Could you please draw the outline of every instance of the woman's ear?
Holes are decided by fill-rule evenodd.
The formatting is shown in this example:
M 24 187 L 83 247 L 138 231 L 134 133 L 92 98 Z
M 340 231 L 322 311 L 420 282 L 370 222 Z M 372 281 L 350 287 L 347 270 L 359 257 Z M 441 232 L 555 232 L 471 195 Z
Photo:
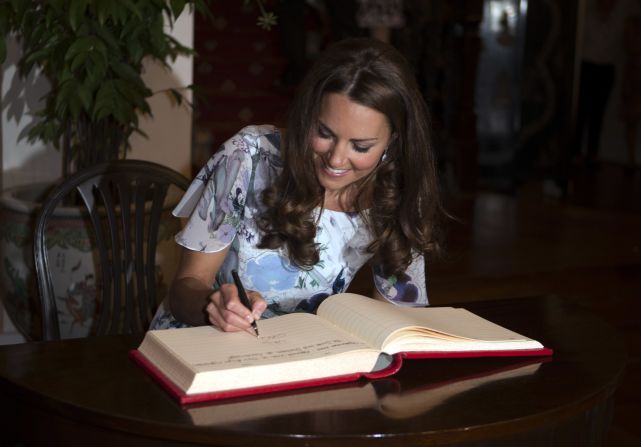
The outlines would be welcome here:
M 381 158 L 381 162 L 384 162 L 389 156 L 388 151 L 389 153 L 390 147 L 393 144 L 397 137 L 397 136 L 396 132 L 392 133 L 388 142 L 386 149 L 385 149 Z
M 398 134 L 395 132 L 394 131 L 391 135 L 389 140 L 388 143 L 386 151 L 389 149 L 392 144 L 394 144 L 398 137 Z

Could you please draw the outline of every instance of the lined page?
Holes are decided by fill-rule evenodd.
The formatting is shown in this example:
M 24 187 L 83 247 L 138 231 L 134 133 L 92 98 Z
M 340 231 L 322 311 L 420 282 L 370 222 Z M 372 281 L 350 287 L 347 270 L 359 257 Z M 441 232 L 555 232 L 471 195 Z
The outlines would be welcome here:
M 435 307 L 433 308 L 400 308 L 399 310 L 405 314 L 410 315 L 415 324 L 427 327 L 432 330 L 437 332 L 471 340 L 492 341 L 513 341 L 530 340 L 526 337 L 485 319 L 463 308 L 443 307 Z
M 400 329 L 416 325 L 410 316 L 397 311 L 399 308 L 394 305 L 352 293 L 344 293 L 329 297 L 321 304 L 317 312 L 318 315 L 356 335 L 378 349 L 382 350 L 385 340 L 394 332 Z
M 385 343 L 394 333 L 405 328 L 413 330 L 415 335 L 423 337 L 425 343 L 430 341 L 427 337 L 435 338 L 433 344 L 472 340 L 493 342 L 530 340 L 528 338 L 495 324 L 464 309 L 448 307 L 420 308 L 408 308 L 397 306 L 355 294 L 346 293 L 333 296 L 325 300 L 319 308 L 318 315 L 357 335 L 364 340 L 382 350 Z

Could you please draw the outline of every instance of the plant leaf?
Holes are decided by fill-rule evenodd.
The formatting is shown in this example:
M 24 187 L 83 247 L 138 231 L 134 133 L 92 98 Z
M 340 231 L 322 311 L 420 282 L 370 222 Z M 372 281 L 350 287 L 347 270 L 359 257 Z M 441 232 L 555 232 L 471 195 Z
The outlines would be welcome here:
M 91 87 L 85 84 L 78 85 L 77 93 L 79 98 L 82 103 L 84 110 L 88 113 L 90 113 L 92 108 L 92 102 Z
M 110 18 L 114 19 L 114 7 L 116 2 L 112 0 L 95 0 L 93 3 L 94 12 L 100 25 L 100 26 L 96 28 L 102 28 L 109 19 Z
M 69 7 L 69 24 L 72 30 L 76 31 L 82 22 L 82 18 L 84 17 L 88 4 L 88 0 L 71 0 Z
M 87 37 L 82 37 L 75 41 L 68 49 L 65 55 L 65 60 L 68 61 L 76 57 L 80 53 L 88 53 L 92 47 L 94 38 L 90 36 L 85 36 Z
M 91 70 L 93 70 L 92 74 L 87 73 L 89 77 L 93 79 L 100 80 L 106 77 L 107 68 L 107 64 L 105 59 L 100 55 L 94 52 L 89 53 L 89 58 L 92 63 Z M 87 67 L 89 68 L 89 63 Z
M 143 20 L 143 16 L 141 11 L 135 3 L 134 3 L 130 0 L 121 0 L 121 3 L 135 15 L 139 20 Z
M 70 66 L 71 71 L 76 71 L 80 66 L 84 64 L 88 57 L 88 53 L 84 52 L 76 55 L 72 62 Z
M 114 104 L 117 94 L 113 81 L 109 80 L 101 84 L 96 95 L 96 98 L 94 108 L 94 120 L 100 120 L 113 113 L 114 109 Z
M 111 64 L 112 69 L 120 78 L 128 80 L 134 82 L 138 82 L 143 83 L 139 72 L 130 65 L 116 61 Z
M 118 60 L 121 56 L 121 52 L 120 48 L 119 43 L 115 36 L 109 28 L 101 26 L 94 26 L 92 30 L 103 41 L 106 46 L 107 51 L 115 53 L 113 55 Z
M 176 18 L 181 14 L 185 7 L 186 1 L 184 0 L 171 0 L 170 5 L 171 3 L 171 9 L 173 13 L 174 17 L 176 17 Z

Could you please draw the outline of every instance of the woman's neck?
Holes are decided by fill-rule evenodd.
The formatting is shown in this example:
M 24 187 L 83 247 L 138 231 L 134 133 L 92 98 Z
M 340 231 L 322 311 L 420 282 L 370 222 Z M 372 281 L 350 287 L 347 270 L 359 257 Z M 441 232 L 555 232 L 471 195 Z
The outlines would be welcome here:
M 346 200 L 346 194 L 339 192 L 331 191 L 325 191 L 323 203 L 323 208 L 334 211 L 345 212 L 353 211 L 353 202 L 350 200 Z
M 360 202 L 360 206 L 364 208 L 369 208 L 372 204 L 372 199 L 371 188 L 368 188 L 368 191 L 361 191 L 359 192 L 357 188 L 349 188 L 348 190 L 334 191 L 325 191 L 323 207 L 325 209 L 342 212 L 352 212 L 357 211 L 357 200 L 361 194 L 365 194 L 368 199 Z

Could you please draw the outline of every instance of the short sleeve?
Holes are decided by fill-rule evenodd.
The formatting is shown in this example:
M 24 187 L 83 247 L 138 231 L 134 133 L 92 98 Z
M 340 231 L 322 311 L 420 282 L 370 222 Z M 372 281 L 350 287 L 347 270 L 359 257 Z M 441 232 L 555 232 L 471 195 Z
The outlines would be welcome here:
M 428 306 L 425 271 L 425 266 L 424 255 L 416 255 L 404 273 L 387 277 L 381 274 L 380 268 L 373 266 L 373 273 L 375 286 L 384 298 L 394 304 L 411 307 Z
M 191 250 L 206 252 L 216 252 L 225 248 L 232 242 L 243 219 L 246 198 L 249 190 L 252 171 L 252 157 L 251 150 L 255 145 L 255 139 L 251 138 L 252 134 L 251 129 L 246 128 L 227 141 L 221 147 L 210 159 L 197 175 L 179 203 L 172 212 L 176 216 L 188 219 L 182 230 L 174 237 L 177 243 Z

